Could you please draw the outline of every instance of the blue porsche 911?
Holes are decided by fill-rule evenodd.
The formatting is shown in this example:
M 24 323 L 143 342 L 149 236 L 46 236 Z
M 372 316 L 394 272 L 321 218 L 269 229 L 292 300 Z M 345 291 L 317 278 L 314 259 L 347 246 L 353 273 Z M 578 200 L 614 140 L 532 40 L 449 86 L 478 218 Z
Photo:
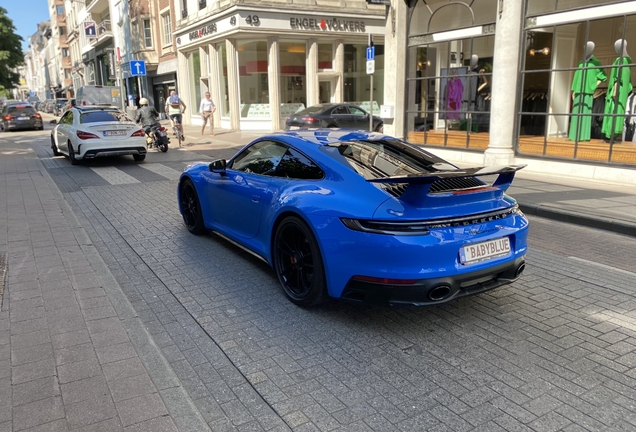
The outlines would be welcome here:
M 230 159 L 189 165 L 181 176 L 178 187 L 178 203 L 187 229 L 195 235 L 213 231 L 257 255 L 272 266 L 288 299 L 301 306 L 318 305 L 329 297 L 376 303 L 424 305 L 442 303 L 458 297 L 478 293 L 515 281 L 524 271 L 528 222 L 515 200 L 505 194 L 520 166 L 460 169 L 413 145 L 379 133 L 318 129 L 267 135 L 255 140 Z

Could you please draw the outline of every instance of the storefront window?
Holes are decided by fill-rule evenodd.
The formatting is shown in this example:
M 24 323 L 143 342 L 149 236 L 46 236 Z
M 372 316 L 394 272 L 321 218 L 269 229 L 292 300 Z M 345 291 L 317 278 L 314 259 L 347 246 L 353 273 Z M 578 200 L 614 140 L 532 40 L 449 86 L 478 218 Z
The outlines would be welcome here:
M 318 43 L 318 70 L 333 70 L 333 43 Z
M 541 14 L 563 11 L 600 5 L 614 3 L 620 3 L 625 0 L 527 0 L 527 16 L 531 16 Z
M 270 118 L 270 114 L 268 78 L 268 58 L 267 41 L 239 41 L 237 46 L 239 69 L 239 85 L 241 118 Z
M 413 12 L 409 29 L 409 36 L 421 35 L 429 33 L 440 32 L 469 27 L 487 24 L 494 22 L 497 11 L 498 0 L 455 0 L 451 2 L 447 0 L 421 0 L 417 4 Z
M 191 113 L 196 113 L 200 104 L 202 98 L 201 89 L 201 67 L 200 54 L 198 50 L 189 54 L 189 71 L 191 87 L 190 89 L 191 93 L 191 98 L 190 99 L 193 105 L 191 109 L 192 109 Z
M 370 88 L 371 80 L 370 75 L 366 73 L 366 44 L 344 44 L 344 102 L 349 102 L 357 105 L 370 112 L 373 106 L 373 115 L 379 115 L 380 107 L 383 103 L 384 97 L 383 91 L 384 87 L 384 46 L 375 44 L 375 71 L 373 75 L 373 105 L 371 102 L 371 93 Z
M 221 100 L 219 104 L 220 110 L 221 117 L 229 117 L 229 107 L 228 84 L 228 78 L 227 55 L 225 42 L 224 42 L 217 45 L 219 71 L 218 75 L 219 79 L 219 92 Z
M 280 79 L 281 115 L 283 118 L 300 110 L 306 107 L 306 55 L 307 49 L 305 40 L 281 40 L 279 44 L 280 48 Z
M 632 90 L 636 64 L 630 56 L 629 47 L 636 47 L 636 37 L 626 30 L 636 25 L 636 15 L 599 19 L 540 28 L 527 28 L 525 32 L 521 98 L 518 126 L 518 151 L 523 154 L 548 156 L 556 158 L 585 160 L 625 164 L 636 164 L 635 128 L 636 124 L 636 99 Z M 558 7 L 566 7 L 567 2 L 558 1 Z M 528 1 L 528 9 L 534 2 Z
M 409 83 L 408 118 L 407 126 L 409 140 L 416 143 L 484 150 L 488 147 L 490 127 L 490 106 L 492 83 L 494 36 L 482 37 L 436 43 L 410 49 Z

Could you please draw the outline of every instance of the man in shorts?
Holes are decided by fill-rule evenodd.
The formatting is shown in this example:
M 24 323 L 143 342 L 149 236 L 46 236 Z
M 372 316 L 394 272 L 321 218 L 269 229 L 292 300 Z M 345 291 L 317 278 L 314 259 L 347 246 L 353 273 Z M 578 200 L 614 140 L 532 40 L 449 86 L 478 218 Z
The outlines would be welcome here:
M 166 101 L 165 108 L 166 115 L 170 118 L 172 128 L 174 128 L 177 124 L 180 129 L 181 127 L 182 121 L 182 114 L 186 111 L 186 106 L 183 102 L 178 95 L 175 90 L 171 90 L 170 95 Z M 181 132 L 183 136 L 183 130 L 181 129 Z

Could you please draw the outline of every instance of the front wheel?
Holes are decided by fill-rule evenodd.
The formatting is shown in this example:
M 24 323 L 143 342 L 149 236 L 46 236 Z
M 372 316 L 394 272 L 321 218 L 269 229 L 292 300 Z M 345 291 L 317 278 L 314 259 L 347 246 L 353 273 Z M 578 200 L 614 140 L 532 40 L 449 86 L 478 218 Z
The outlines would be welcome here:
M 376 127 L 375 131 L 379 133 L 383 133 L 383 125 L 382 123 L 380 124 Z
M 324 266 L 318 244 L 310 228 L 299 218 L 292 216 L 284 219 L 277 228 L 275 233 L 273 250 L 274 268 L 283 289 L 288 299 L 299 306 L 310 307 L 323 303 L 327 298 L 326 279 L 324 271 Z
M 69 141 L 68 146 L 68 155 L 71 165 L 77 165 L 79 162 L 76 158 L 75 152 L 71 143 Z
M 188 230 L 195 235 L 199 235 L 205 233 L 206 230 L 204 225 L 202 212 L 196 189 L 191 180 L 187 179 L 182 182 L 180 188 L 180 192 L 179 196 L 184 222 Z
M 52 135 L 51 137 L 51 148 L 54 156 L 61 156 L 62 154 L 58 149 L 54 139 Z

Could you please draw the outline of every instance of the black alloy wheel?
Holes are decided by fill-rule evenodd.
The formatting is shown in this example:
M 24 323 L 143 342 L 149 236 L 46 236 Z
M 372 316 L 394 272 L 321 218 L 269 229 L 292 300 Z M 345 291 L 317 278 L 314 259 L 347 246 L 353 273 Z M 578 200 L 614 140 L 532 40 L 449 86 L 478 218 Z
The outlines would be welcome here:
M 76 165 L 80 162 L 76 159 L 75 152 L 70 141 L 68 143 L 68 155 L 71 165 Z
M 206 230 L 204 225 L 202 212 L 196 189 L 191 180 L 187 179 L 181 183 L 180 202 L 183 213 L 183 220 L 188 230 L 195 235 L 199 235 L 205 233 Z
M 381 123 L 376 127 L 375 131 L 379 133 L 383 133 L 383 123 Z
M 303 221 L 296 217 L 291 216 L 284 219 L 277 228 L 274 240 L 274 268 L 284 291 L 289 300 L 300 306 L 307 307 L 315 306 L 325 302 L 327 298 L 326 281 L 323 263 L 319 247 L 311 230 Z
M 61 156 L 62 154 L 58 149 L 54 139 L 52 135 L 51 137 L 51 148 L 54 156 Z

